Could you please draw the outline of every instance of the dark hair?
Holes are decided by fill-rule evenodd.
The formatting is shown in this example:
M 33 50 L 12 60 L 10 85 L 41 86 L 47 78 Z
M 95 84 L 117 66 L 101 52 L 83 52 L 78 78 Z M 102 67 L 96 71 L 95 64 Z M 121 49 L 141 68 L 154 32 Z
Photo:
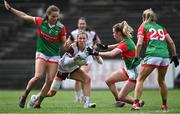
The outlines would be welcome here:
M 86 23 L 87 24 L 86 31 L 91 31 L 92 29 L 87 23 L 87 19 L 85 17 L 81 17 L 77 20 L 79 21 L 80 20 L 84 20 Z

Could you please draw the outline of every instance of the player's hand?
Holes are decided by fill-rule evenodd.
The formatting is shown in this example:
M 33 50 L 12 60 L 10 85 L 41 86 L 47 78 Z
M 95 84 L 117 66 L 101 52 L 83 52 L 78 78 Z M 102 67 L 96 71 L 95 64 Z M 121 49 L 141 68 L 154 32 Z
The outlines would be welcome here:
M 175 67 L 177 67 L 179 64 L 178 57 L 176 56 L 172 56 L 171 59 L 170 63 L 174 62 Z
M 83 66 L 81 65 L 86 65 L 87 63 L 87 61 L 86 60 L 82 60 L 78 59 L 74 61 L 76 65 Z
M 4 0 L 4 4 L 6 9 L 10 11 L 11 10 L 11 6 L 9 4 L 6 0 Z
M 102 50 L 104 50 L 108 49 L 108 45 L 101 44 L 97 44 L 97 47 Z
M 99 56 L 99 52 L 96 50 L 89 47 L 87 48 L 87 52 L 90 56 L 91 55 Z
M 87 56 L 85 53 L 81 52 L 80 52 L 76 55 L 78 56 L 80 60 L 84 60 L 88 57 Z

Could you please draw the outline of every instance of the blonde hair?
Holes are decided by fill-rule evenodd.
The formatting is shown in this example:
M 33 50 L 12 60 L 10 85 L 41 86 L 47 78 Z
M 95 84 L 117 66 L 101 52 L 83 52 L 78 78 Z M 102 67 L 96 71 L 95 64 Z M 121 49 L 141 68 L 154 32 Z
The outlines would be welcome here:
M 82 30 L 80 30 L 77 35 L 77 40 L 79 36 L 79 35 L 84 34 L 86 35 L 86 40 L 88 37 L 88 36 L 86 32 Z
M 45 19 L 48 20 L 48 16 L 53 12 L 57 12 L 56 11 L 60 13 L 60 9 L 56 6 L 54 5 L 50 5 L 46 10 Z M 60 18 L 59 16 L 58 21 Z
M 128 25 L 129 24 L 125 21 L 120 22 L 122 23 L 118 23 L 113 26 L 113 30 L 114 28 L 115 32 L 119 32 L 120 31 L 124 37 L 132 37 L 132 32 L 134 31 L 132 27 Z
M 84 34 L 86 35 L 86 40 L 88 37 L 88 36 L 86 32 L 84 31 L 79 31 L 77 35 L 77 39 L 72 43 L 69 37 L 66 41 L 66 49 L 67 49 L 71 46 L 76 45 L 78 41 L 77 42 L 79 35 Z
M 142 15 L 143 20 L 143 24 L 150 22 L 154 22 L 157 21 L 157 17 L 155 12 L 150 8 L 145 10 L 144 11 Z

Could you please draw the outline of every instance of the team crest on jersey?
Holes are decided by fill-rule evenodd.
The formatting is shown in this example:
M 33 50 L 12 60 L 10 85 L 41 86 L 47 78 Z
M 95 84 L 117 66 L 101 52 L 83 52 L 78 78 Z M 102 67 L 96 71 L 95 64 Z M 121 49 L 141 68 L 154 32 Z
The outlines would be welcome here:
M 52 28 L 50 31 L 49 29 L 49 34 L 52 34 L 53 32 Z
M 54 30 L 51 29 L 48 33 L 51 34 L 55 34 L 53 35 L 58 36 L 59 32 L 60 31 Z
M 55 31 L 55 35 L 58 35 L 59 33 L 59 31 Z

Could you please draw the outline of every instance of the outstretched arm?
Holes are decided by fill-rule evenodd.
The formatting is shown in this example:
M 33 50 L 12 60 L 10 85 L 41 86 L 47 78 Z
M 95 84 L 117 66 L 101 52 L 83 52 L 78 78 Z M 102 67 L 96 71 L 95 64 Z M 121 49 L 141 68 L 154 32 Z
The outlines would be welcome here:
M 6 9 L 14 14 L 18 17 L 26 21 L 36 22 L 35 21 L 35 17 L 28 15 L 25 13 L 21 11 L 17 10 L 9 5 L 9 3 L 5 0 L 4 0 L 4 4 Z
M 117 47 L 119 43 L 114 44 L 108 45 L 108 49 L 113 49 Z
M 114 49 L 110 51 L 104 52 L 99 52 L 99 56 L 108 57 L 112 57 L 116 56 L 116 55 L 121 53 L 122 52 L 121 49 L 117 48 Z
M 102 44 L 97 44 L 97 47 L 102 50 L 111 49 L 111 50 L 117 47 L 119 43 L 115 43 L 117 44 L 106 45 Z

